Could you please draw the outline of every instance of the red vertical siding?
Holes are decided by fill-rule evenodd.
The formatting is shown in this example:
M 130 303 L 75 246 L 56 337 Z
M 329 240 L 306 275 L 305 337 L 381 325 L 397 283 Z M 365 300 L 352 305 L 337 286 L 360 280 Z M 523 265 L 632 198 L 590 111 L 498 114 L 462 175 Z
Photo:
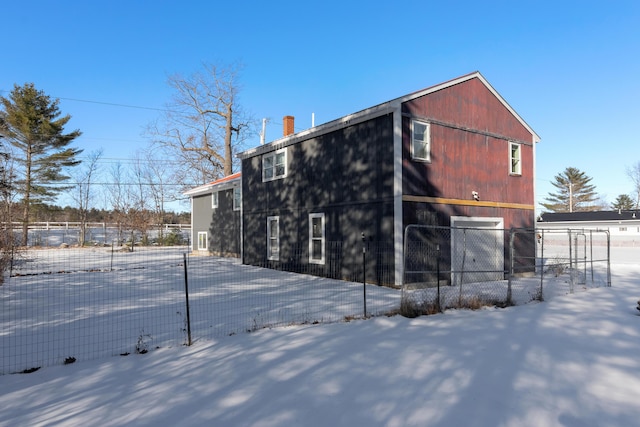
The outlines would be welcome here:
M 532 135 L 484 84 L 477 77 L 461 83 L 404 103 L 403 112 L 413 116 L 430 117 L 463 127 L 492 132 L 518 139 L 531 141 Z
M 469 200 L 470 206 L 456 206 L 454 215 L 481 216 L 499 216 L 505 218 L 505 226 L 529 226 L 533 224 L 518 225 L 523 222 L 528 223 L 533 220 L 534 195 L 533 135 L 479 79 L 475 78 L 407 102 L 403 106 L 403 195 L 436 197 L 448 199 Z M 411 118 L 423 119 L 431 122 L 431 163 L 417 162 L 410 158 Z M 510 150 L 509 141 L 524 142 L 521 146 L 522 175 L 517 176 L 510 175 Z M 472 190 L 478 192 L 481 201 L 489 202 L 531 205 L 531 209 L 510 209 L 473 206 Z

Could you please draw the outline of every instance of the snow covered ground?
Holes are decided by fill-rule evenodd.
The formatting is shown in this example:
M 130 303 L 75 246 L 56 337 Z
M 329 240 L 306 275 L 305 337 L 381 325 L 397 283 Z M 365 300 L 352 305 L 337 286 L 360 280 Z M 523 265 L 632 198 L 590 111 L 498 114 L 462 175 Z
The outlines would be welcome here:
M 437 315 L 408 319 L 398 316 L 325 324 L 288 326 L 198 341 L 191 347 L 176 346 L 124 357 L 113 357 L 44 368 L 34 373 L 0 376 L 0 426 L 79 425 L 114 426 L 118 425 L 330 426 L 624 426 L 637 425 L 640 415 L 640 317 L 635 307 L 640 295 L 639 251 L 612 248 L 612 285 L 507 309 L 453 310 Z

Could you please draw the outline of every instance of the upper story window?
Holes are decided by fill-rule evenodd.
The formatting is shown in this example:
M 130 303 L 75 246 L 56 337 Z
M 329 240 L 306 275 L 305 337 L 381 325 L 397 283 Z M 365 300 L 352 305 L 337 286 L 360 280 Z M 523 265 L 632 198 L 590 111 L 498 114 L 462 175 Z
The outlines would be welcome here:
M 240 210 L 241 208 L 242 201 L 241 192 L 241 188 L 236 186 L 233 190 L 233 210 Z
M 412 159 L 422 161 L 430 162 L 430 124 L 412 119 L 411 126 L 411 153 Z
M 522 172 L 521 167 L 521 144 L 511 142 L 509 143 L 510 149 L 509 147 L 510 157 L 510 175 L 521 175 Z
M 217 191 L 216 191 L 212 193 L 212 203 L 211 207 L 214 209 L 218 208 L 219 204 L 219 196 Z
M 286 177 L 287 169 L 286 149 L 281 149 L 264 155 L 262 156 L 262 172 L 263 182 L 279 179 Z

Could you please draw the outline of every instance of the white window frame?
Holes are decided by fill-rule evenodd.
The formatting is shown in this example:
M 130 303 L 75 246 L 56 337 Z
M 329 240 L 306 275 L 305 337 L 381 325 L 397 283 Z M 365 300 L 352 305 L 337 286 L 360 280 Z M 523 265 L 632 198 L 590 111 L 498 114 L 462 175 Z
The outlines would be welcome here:
M 233 199 L 233 211 L 237 211 L 241 209 L 242 201 L 242 194 L 241 187 L 235 187 L 234 186 L 232 195 Z M 238 196 L 236 196 L 236 191 L 238 194 Z
M 430 137 L 430 123 L 418 120 L 411 120 L 411 154 L 412 160 L 427 162 L 431 162 L 430 153 L 431 144 Z M 416 133 L 415 131 L 416 125 L 425 126 L 424 136 L 424 140 L 420 140 L 416 139 Z M 419 157 L 416 153 L 416 144 L 421 144 L 425 146 L 425 150 L 426 154 L 425 157 Z
M 509 142 L 509 171 L 510 175 L 522 175 L 522 148 L 521 144 L 513 142 Z M 515 149 L 515 156 L 514 153 L 514 147 Z
M 326 238 L 325 231 L 325 213 L 310 213 L 309 216 L 309 264 L 325 264 L 325 248 L 326 244 L 325 239 Z M 321 230 L 321 236 L 314 236 L 313 229 L 313 220 L 316 218 L 320 218 Z M 313 245 L 314 241 L 321 241 L 321 254 L 320 258 L 314 258 L 314 254 Z
M 218 191 L 214 191 L 213 193 L 212 191 L 212 206 L 211 204 L 212 209 L 217 209 L 219 205 L 219 193 Z
M 262 178 L 263 182 L 266 182 L 286 178 L 288 169 L 287 158 L 287 149 L 283 148 L 267 154 L 262 155 Z M 282 163 L 276 164 L 276 160 L 280 154 L 283 154 L 282 159 Z M 271 176 L 267 178 L 268 170 L 271 170 Z M 277 174 L 278 168 L 278 164 L 281 169 L 281 173 Z M 271 166 L 267 165 L 268 160 L 271 160 Z
M 199 231 L 197 235 L 198 237 L 197 243 L 199 252 L 200 251 L 207 251 L 208 249 L 208 232 L 206 231 Z
M 280 235 L 279 216 L 267 216 L 267 256 L 268 260 L 279 261 L 280 245 Z M 272 238 L 272 223 L 275 222 L 276 226 L 276 233 L 275 238 Z M 273 250 L 275 246 L 275 251 Z

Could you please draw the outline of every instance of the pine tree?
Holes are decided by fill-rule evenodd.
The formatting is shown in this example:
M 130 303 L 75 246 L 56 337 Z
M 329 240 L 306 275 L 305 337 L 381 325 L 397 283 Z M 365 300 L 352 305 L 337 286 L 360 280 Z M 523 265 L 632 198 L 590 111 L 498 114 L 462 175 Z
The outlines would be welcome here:
M 634 201 L 633 201 L 629 195 L 625 194 L 622 194 L 617 197 L 615 202 L 611 204 L 611 208 L 615 210 L 630 210 L 634 209 L 635 205 Z
M 15 183 L 15 191 L 22 196 L 23 222 L 22 244 L 27 244 L 30 209 L 35 204 L 53 200 L 59 193 L 69 187 L 62 184 L 68 177 L 63 172 L 63 168 L 78 165 L 77 155 L 83 151 L 67 146 L 82 133 L 78 130 L 64 134 L 64 127 L 70 119 L 70 114 L 62 117 L 58 107 L 59 100 L 52 100 L 42 91 L 37 90 L 33 83 L 27 83 L 23 86 L 15 85 L 8 98 L 0 97 L 0 136 L 4 137 L 14 149 L 14 159 L 20 166 Z
M 598 209 L 595 203 L 597 199 L 597 195 L 595 191 L 595 186 L 589 183 L 593 179 L 575 167 L 568 167 L 561 173 L 556 175 L 552 185 L 558 189 L 558 193 L 549 193 L 549 197 L 544 198 L 548 203 L 541 203 L 542 206 L 552 212 L 569 212 L 590 211 Z

